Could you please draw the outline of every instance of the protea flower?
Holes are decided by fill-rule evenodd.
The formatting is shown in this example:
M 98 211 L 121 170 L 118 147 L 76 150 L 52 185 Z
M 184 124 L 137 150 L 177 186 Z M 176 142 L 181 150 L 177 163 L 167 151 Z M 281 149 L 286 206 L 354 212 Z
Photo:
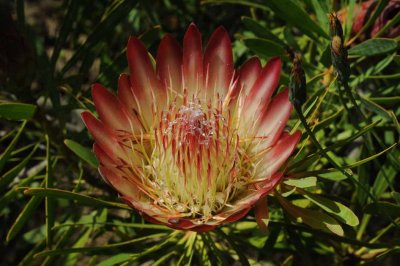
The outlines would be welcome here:
M 257 205 L 256 214 L 258 221 L 267 215 L 265 198 L 281 180 L 283 173 L 280 169 L 293 151 L 301 136 L 299 131 L 291 135 L 284 130 L 292 109 L 287 89 L 272 97 L 280 77 L 281 62 L 280 58 L 273 58 L 263 68 L 257 58 L 250 59 L 235 73 L 230 40 L 224 28 L 220 27 L 213 32 L 203 54 L 201 36 L 196 26 L 191 24 L 185 34 L 182 48 L 172 36 L 167 34 L 162 40 L 157 53 L 155 70 L 146 49 L 139 39 L 132 37 L 128 40 L 127 53 L 130 74 L 120 74 L 117 97 L 99 84 L 92 85 L 92 93 L 99 120 L 87 111 L 82 114 L 83 120 L 95 140 L 94 151 L 100 163 L 99 170 L 102 176 L 120 195 L 122 199 L 149 221 L 166 225 L 172 228 L 199 231 L 208 231 L 221 224 L 237 220 L 245 216 L 253 206 Z

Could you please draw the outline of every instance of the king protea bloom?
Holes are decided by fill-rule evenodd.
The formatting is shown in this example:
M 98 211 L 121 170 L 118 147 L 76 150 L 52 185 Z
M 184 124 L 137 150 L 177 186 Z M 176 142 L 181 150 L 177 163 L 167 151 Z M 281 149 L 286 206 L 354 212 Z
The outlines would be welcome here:
M 197 27 L 191 24 L 185 34 L 182 48 L 172 36 L 167 34 L 161 41 L 157 54 L 154 67 L 146 49 L 138 38 L 130 37 L 127 48 L 127 56 L 130 73 L 120 75 L 117 96 L 98 84 L 92 85 L 92 94 L 99 120 L 87 111 L 81 115 L 95 141 L 94 152 L 100 162 L 99 170 L 102 176 L 120 195 L 122 199 L 150 222 L 167 225 L 172 228 L 199 231 L 208 231 L 221 224 L 235 221 L 245 216 L 252 207 L 256 206 L 255 216 L 260 222 L 268 213 L 265 197 L 272 192 L 282 178 L 282 167 L 295 148 L 301 136 L 299 131 L 291 135 L 284 130 L 292 109 L 287 89 L 272 97 L 280 78 L 281 60 L 273 57 L 263 68 L 258 58 L 251 58 L 235 72 L 230 38 L 224 28 L 220 27 L 214 31 L 203 53 L 201 36 Z

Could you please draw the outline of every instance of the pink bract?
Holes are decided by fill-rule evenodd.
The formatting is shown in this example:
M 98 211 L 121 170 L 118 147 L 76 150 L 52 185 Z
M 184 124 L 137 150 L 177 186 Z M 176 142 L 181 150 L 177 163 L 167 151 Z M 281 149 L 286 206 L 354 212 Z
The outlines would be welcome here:
M 130 73 L 120 75 L 117 96 L 98 84 L 92 86 L 93 99 L 99 118 L 95 118 L 90 112 L 83 112 L 82 117 L 95 141 L 94 151 L 100 163 L 99 171 L 106 182 L 118 191 L 122 199 L 150 222 L 167 225 L 171 228 L 198 231 L 209 231 L 221 224 L 235 221 L 245 216 L 252 207 L 256 205 L 256 216 L 258 223 L 268 215 L 265 197 L 273 191 L 283 176 L 282 167 L 295 148 L 301 136 L 300 131 L 291 135 L 284 130 L 292 109 L 286 89 L 272 97 L 278 85 L 281 68 L 281 59 L 271 58 L 264 67 L 258 58 L 251 58 L 235 72 L 230 38 L 224 28 L 220 27 L 215 30 L 203 52 L 201 36 L 197 27 L 193 24 L 188 28 L 183 41 L 183 49 L 170 34 L 163 38 L 158 49 L 155 69 L 143 43 L 134 36 L 128 40 L 127 55 Z

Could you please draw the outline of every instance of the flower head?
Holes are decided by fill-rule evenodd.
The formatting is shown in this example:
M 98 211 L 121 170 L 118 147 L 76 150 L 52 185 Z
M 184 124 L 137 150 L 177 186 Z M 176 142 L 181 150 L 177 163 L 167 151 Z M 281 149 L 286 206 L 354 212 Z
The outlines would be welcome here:
M 196 26 L 191 24 L 185 35 L 182 48 L 171 35 L 166 35 L 162 40 L 158 49 L 155 69 L 143 44 L 136 37 L 131 37 L 128 42 L 127 52 L 130 74 L 122 74 L 119 80 L 117 97 L 99 84 L 93 84 L 92 93 L 99 120 L 87 111 L 82 114 L 83 120 L 95 140 L 94 151 L 100 162 L 99 170 L 105 181 L 115 188 L 124 200 L 151 222 L 163 224 L 173 228 L 200 231 L 208 231 L 223 223 L 232 222 L 245 216 L 254 205 L 259 206 L 256 217 L 264 217 L 267 210 L 265 204 L 258 202 L 274 189 L 284 174 L 279 170 L 293 151 L 301 135 L 298 131 L 291 136 L 284 129 L 292 109 L 287 89 L 272 97 L 279 81 L 281 65 L 280 58 L 273 58 L 263 68 L 258 58 L 249 59 L 238 71 L 234 71 L 231 43 L 227 32 L 221 27 L 214 31 L 203 53 L 201 36 Z

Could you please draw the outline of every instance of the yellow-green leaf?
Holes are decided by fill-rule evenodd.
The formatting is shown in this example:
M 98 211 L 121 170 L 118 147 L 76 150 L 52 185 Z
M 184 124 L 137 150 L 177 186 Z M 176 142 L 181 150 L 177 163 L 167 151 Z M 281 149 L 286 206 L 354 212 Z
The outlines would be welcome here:
M 313 176 L 311 177 L 302 178 L 294 179 L 288 179 L 284 181 L 285 184 L 296 187 L 301 188 L 311 187 L 315 187 L 316 186 L 317 178 Z
M 324 197 L 311 193 L 305 190 L 299 189 L 297 189 L 298 192 L 325 211 L 333 215 L 337 218 L 344 223 L 349 225 L 352 226 L 356 226 L 359 224 L 359 220 L 357 216 L 353 213 L 353 211 L 344 205 L 338 202 L 333 201 Z
M 314 210 L 309 209 L 301 208 L 292 204 L 292 203 L 280 196 L 277 197 L 282 206 L 297 222 L 304 223 L 308 225 L 313 228 L 332 232 L 337 235 L 341 236 L 345 235 L 343 229 L 337 221 L 328 215 Z

